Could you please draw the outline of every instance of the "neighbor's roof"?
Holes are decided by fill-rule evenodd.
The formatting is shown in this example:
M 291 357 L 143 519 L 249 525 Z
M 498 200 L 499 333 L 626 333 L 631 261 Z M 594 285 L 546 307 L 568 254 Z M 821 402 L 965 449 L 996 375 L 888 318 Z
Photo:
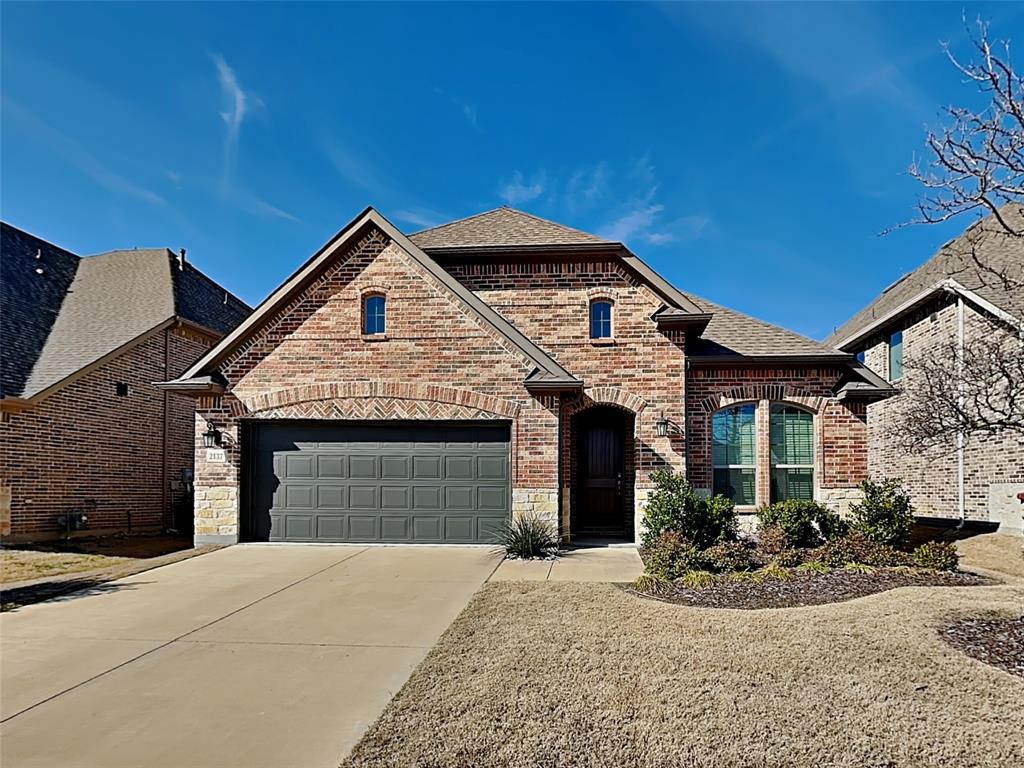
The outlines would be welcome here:
M 186 262 L 181 269 L 177 258 L 167 249 L 122 250 L 81 258 L 4 223 L 2 233 L 4 380 L 3 395 L 10 397 L 32 398 L 166 322 L 181 319 L 223 336 L 252 312 L 249 307 Z M 31 328 L 28 342 L 19 341 L 23 324 Z M 8 360 L 8 339 L 19 353 Z
M 499 208 L 418 232 L 409 236 L 410 240 L 422 249 L 429 250 L 441 248 L 474 248 L 555 245 L 607 244 L 610 242 L 597 236 L 550 221 L 503 205 Z
M 975 223 L 960 236 L 946 244 L 928 261 L 890 286 L 878 297 L 832 334 L 825 342 L 834 344 L 851 343 L 882 320 L 895 319 L 902 314 L 901 307 L 910 311 L 918 297 L 924 298 L 950 279 L 1005 312 L 1018 318 L 1024 318 L 1024 291 L 1019 286 L 1024 277 L 1024 206 L 1018 203 L 1009 203 L 1000 208 L 1000 215 L 1012 229 L 1022 234 L 1016 237 L 1007 232 L 992 215 Z M 1008 285 L 992 272 L 1007 272 L 1011 278 Z M 979 270 L 972 256 L 972 251 L 988 270 Z

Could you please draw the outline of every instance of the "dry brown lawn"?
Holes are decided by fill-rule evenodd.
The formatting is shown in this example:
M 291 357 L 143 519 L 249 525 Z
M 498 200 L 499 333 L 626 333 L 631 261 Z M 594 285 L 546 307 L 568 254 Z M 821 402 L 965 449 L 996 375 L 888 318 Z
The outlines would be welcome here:
M 441 639 L 343 766 L 562 766 L 610 768 L 634 766 L 799 767 L 808 766 L 926 766 L 995 768 L 1024 766 L 1024 680 L 963 655 L 942 641 L 936 628 L 953 616 L 1018 615 L 1024 610 L 1024 583 L 1011 579 L 1004 585 L 989 587 L 909 587 L 833 605 L 754 611 L 695 608 L 643 599 L 610 584 L 495 582 L 485 586 Z M 1001 559 L 1006 548 L 988 541 L 976 546 Z

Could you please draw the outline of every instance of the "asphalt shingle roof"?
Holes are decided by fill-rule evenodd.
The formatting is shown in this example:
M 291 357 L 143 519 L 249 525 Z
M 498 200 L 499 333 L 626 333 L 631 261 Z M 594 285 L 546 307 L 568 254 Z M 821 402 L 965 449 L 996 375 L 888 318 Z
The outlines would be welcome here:
M 224 335 L 251 313 L 251 309 L 187 263 L 180 270 L 177 258 L 167 249 L 122 250 L 81 258 L 5 224 L 3 230 L 2 268 L 3 288 L 4 396 L 31 397 L 43 391 L 176 316 Z M 30 327 L 27 340 L 20 340 L 22 325 Z M 8 363 L 8 344 L 17 352 Z M 39 262 L 43 262 L 43 276 L 35 272 Z M 42 250 L 44 258 L 35 260 L 35 252 Z
M 599 237 L 503 205 L 499 208 L 418 232 L 410 236 L 410 240 L 421 248 L 428 250 L 435 248 L 461 248 L 509 246 L 604 244 L 609 242 Z
M 833 333 L 825 343 L 838 343 L 856 334 L 918 296 L 947 279 L 952 279 L 1003 310 L 1019 318 L 1024 318 L 1024 291 L 1019 287 L 1024 278 L 1024 236 L 1013 236 L 1006 232 L 992 215 L 975 223 L 962 235 L 946 244 L 927 262 L 895 283 Z M 1015 231 L 1024 234 L 1024 205 L 1011 203 L 1000 208 L 1000 214 Z M 989 270 L 1008 273 L 1011 279 L 1008 284 L 987 270 L 979 270 L 971 255 L 972 251 Z

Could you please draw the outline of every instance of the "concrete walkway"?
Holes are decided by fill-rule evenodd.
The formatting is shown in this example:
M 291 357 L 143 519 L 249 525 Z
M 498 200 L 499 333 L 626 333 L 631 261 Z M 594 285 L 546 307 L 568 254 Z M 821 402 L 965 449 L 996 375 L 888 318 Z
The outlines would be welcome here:
M 499 558 L 492 550 L 476 548 L 305 546 L 236 546 L 0 615 L 0 765 L 13 767 L 115 768 L 122 766 L 311 767 L 337 765 L 496 566 Z
M 636 547 L 616 547 L 573 548 L 564 552 L 554 560 L 504 560 L 491 577 L 490 581 L 565 581 L 588 582 L 633 582 L 644 570 Z

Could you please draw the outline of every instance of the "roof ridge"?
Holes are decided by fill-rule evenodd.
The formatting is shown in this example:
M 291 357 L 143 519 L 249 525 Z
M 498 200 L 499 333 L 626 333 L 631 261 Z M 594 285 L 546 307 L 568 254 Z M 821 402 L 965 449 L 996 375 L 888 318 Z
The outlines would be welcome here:
M 504 209 L 526 216 L 542 223 L 552 225 L 572 232 L 597 238 L 606 242 L 613 243 L 617 241 L 611 241 L 589 232 L 548 219 L 544 218 L 532 213 L 511 207 L 506 205 L 492 211 L 491 212 Z
M 82 255 L 62 246 L 56 244 L 49 240 L 34 233 L 12 224 L 8 221 L 0 220 L 0 225 L 14 230 L 22 234 L 44 243 L 49 246 L 63 252 L 80 260 L 84 257 Z
M 411 233 L 408 236 L 410 237 L 437 230 L 442 229 L 494 213 L 504 209 L 512 210 L 516 210 L 507 205 L 503 204 L 494 208 L 474 214 L 469 215 Z

